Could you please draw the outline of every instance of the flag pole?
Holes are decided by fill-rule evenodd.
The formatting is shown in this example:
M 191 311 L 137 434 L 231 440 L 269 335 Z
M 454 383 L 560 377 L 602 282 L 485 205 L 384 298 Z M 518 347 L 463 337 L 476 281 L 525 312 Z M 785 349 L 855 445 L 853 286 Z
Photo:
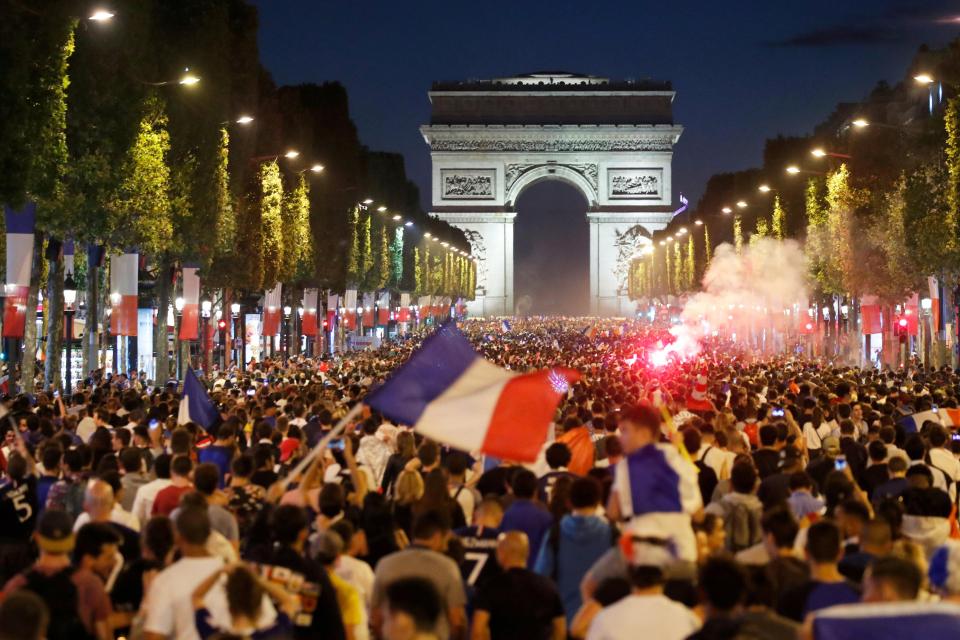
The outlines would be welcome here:
M 286 491 L 287 488 L 292 480 L 304 471 L 312 462 L 327 446 L 329 442 L 339 436 L 353 419 L 357 417 L 362 411 L 364 406 L 362 402 L 358 402 L 331 430 L 327 435 L 323 437 L 311 451 L 307 453 L 297 466 L 283 478 L 280 482 L 281 493 Z

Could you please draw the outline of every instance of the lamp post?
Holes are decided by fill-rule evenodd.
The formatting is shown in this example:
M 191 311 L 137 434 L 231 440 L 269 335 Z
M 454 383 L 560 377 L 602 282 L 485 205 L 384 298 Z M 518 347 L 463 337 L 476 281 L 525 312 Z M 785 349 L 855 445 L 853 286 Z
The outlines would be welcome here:
M 176 297 L 174 304 L 176 316 L 175 319 L 175 336 L 176 358 L 176 374 L 178 381 L 182 377 L 182 347 L 180 335 L 182 312 L 185 305 L 185 300 L 181 297 Z
M 66 356 L 65 379 L 65 394 L 69 396 L 72 392 L 72 373 L 71 350 L 73 335 L 73 322 L 75 310 L 74 305 L 76 301 L 77 291 L 77 286 L 71 270 L 67 275 L 64 281 L 64 310 L 66 321 Z
M 118 357 L 117 340 L 118 336 L 111 333 L 110 338 L 112 357 L 112 371 L 114 375 L 118 375 Z M 112 315 L 114 309 L 120 304 L 121 296 L 118 292 L 113 292 L 110 294 L 111 304 L 108 315 Z M 108 328 L 113 327 L 108 322 Z
M 209 369 L 208 362 L 209 361 L 208 354 L 209 341 L 208 338 L 208 329 L 209 321 L 211 316 L 212 304 L 210 300 L 206 299 L 201 301 L 202 334 L 201 339 L 202 354 L 200 360 L 204 375 L 206 378 Z
M 241 305 L 237 302 L 233 302 L 230 307 L 232 318 L 232 326 L 233 342 L 232 357 L 239 365 L 242 370 L 243 355 L 240 351 L 242 342 L 240 342 L 244 337 L 240 335 L 239 321 L 240 317 Z
M 295 318 L 294 336 L 295 352 L 297 355 L 301 355 L 301 335 L 303 331 L 302 326 L 302 320 L 305 310 L 302 306 L 298 306 L 297 310 L 297 314 Z M 303 346 L 303 351 L 306 355 L 310 355 L 309 344 L 309 336 Z M 316 310 L 314 310 L 314 317 L 316 317 Z
M 290 332 L 290 320 L 292 312 L 292 308 L 288 305 L 283 307 L 283 325 L 281 339 L 281 346 L 284 365 L 286 365 L 289 354 Z

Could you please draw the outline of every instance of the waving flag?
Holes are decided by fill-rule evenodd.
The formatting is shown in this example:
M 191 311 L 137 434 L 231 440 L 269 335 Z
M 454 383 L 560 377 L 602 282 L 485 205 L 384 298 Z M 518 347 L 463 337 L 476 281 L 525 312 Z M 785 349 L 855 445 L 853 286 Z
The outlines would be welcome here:
M 502 369 L 482 358 L 451 321 L 441 326 L 384 384 L 369 395 L 366 403 L 392 420 L 414 426 L 417 431 L 434 440 L 467 451 L 479 450 L 489 455 L 516 461 L 531 462 L 535 460 L 545 440 L 558 403 L 579 375 L 575 371 L 557 369 L 521 374 Z
M 6 240 L 6 279 L 3 327 L 3 337 L 23 338 L 27 316 L 26 302 L 30 281 L 35 239 L 36 204 L 31 202 L 26 205 L 22 211 L 17 211 L 5 206 Z
M 220 415 L 193 369 L 188 366 L 183 383 L 183 395 L 179 405 L 178 424 L 184 424 L 188 422 L 193 422 L 207 430 L 220 419 Z
M 905 416 L 898 421 L 898 424 L 903 427 L 908 434 L 913 433 L 918 433 L 926 421 L 931 421 L 940 424 L 944 424 L 938 412 L 927 410 Z M 950 422 L 945 426 L 950 426 Z
M 840 605 L 818 611 L 813 618 L 814 637 L 818 640 L 861 640 L 865 638 L 872 640 L 899 640 L 903 638 L 960 638 L 960 606 L 955 604 L 918 602 Z
M 511 330 L 511 326 L 509 322 L 505 319 L 501 321 L 501 328 L 503 332 L 510 332 Z

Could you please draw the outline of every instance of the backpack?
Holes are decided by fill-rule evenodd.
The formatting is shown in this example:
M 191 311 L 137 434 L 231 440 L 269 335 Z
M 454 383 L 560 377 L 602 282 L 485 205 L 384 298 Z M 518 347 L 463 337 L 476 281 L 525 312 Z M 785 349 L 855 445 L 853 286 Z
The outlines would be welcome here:
M 26 582 L 23 588 L 30 590 L 44 601 L 51 613 L 47 633 L 48 640 L 93 640 L 93 635 L 88 632 L 79 615 L 77 588 L 72 579 L 75 568 L 68 567 L 50 576 L 32 569 L 25 574 Z
M 727 545 L 730 551 L 735 553 L 748 548 L 758 543 L 762 538 L 759 521 L 754 512 L 743 503 L 735 502 L 726 511 L 724 518 Z

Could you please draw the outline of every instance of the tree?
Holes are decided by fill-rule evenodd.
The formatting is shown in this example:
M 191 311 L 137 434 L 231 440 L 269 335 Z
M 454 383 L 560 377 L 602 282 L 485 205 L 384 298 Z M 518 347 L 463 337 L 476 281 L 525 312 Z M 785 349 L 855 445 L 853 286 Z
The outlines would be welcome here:
M 945 241 L 948 251 L 952 252 L 956 250 L 958 229 L 958 220 L 960 220 L 960 97 L 948 98 L 944 121 L 946 132 L 946 151 L 947 181 L 946 208 L 942 228 L 946 236 Z
M 733 227 L 734 245 L 737 254 L 742 254 L 744 240 L 742 228 L 742 219 L 739 214 L 734 217 Z
M 683 254 L 681 248 L 680 241 L 676 240 L 673 244 L 673 263 L 674 271 L 673 275 L 674 289 L 677 294 L 683 291 L 685 285 L 684 276 L 685 271 L 683 263 Z
M 685 285 L 688 290 L 693 290 L 696 286 L 696 270 L 695 247 L 694 239 L 692 234 L 688 234 L 686 265 L 686 280 Z
M 400 289 L 403 278 L 404 238 L 404 227 L 401 225 L 394 230 L 390 251 L 390 286 L 395 289 Z
M 414 247 L 413 253 L 414 269 L 414 295 L 423 295 L 424 289 L 423 266 L 421 258 L 421 252 L 419 247 Z
M 228 168 L 229 158 L 229 133 L 223 126 L 220 130 L 220 144 L 217 150 L 216 161 L 213 171 L 214 195 L 215 205 L 217 213 L 215 255 L 220 256 L 226 255 L 235 250 L 237 227 L 236 211 L 233 205 L 233 198 L 230 188 L 230 177 Z
M 360 256 L 361 252 L 359 222 L 359 206 L 356 205 L 351 208 L 348 219 L 348 224 L 349 242 L 347 247 L 346 270 L 346 281 L 348 287 L 356 287 L 359 285 L 362 275 L 360 271 Z
M 710 236 L 709 231 L 709 227 L 704 223 L 704 242 L 705 252 L 704 271 L 710 262 L 712 257 L 712 250 Z
M 274 160 L 262 164 L 259 173 L 260 197 L 260 223 L 262 227 L 263 285 L 264 289 L 272 289 L 280 280 L 284 263 L 283 214 L 283 185 L 278 163 Z
M 309 253 L 311 235 L 309 225 L 309 187 L 304 174 L 297 175 L 295 187 L 284 194 L 282 212 L 282 235 L 284 245 L 280 281 L 286 283 L 293 283 L 300 276 Z
M 773 207 L 771 228 L 772 236 L 778 240 L 784 240 L 786 233 L 785 229 L 786 225 L 786 212 L 781 203 L 779 195 L 775 195 L 774 200 Z
M 769 224 L 766 218 L 761 216 L 757 218 L 755 232 L 750 237 L 750 245 L 755 245 L 760 239 L 769 236 Z

